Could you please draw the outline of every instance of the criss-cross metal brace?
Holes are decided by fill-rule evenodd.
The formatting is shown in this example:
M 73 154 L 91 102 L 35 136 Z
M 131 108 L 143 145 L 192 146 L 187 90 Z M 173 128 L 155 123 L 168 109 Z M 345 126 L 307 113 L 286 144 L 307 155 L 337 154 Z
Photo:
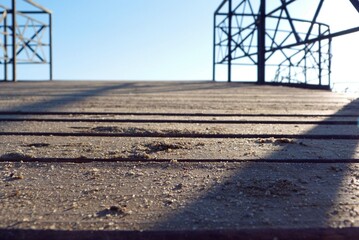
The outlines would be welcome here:
M 26 10 L 18 11 L 16 6 L 16 0 L 12 0 L 12 4 L 11 8 L 0 5 L 0 64 L 4 64 L 4 81 L 9 80 L 8 75 L 8 66 L 12 66 L 12 81 L 16 81 L 17 77 L 17 64 L 45 64 L 49 65 L 49 79 L 52 80 L 52 12 L 31 0 L 23 0 L 37 10 Z
M 239 71 L 234 73 L 240 76 L 240 81 L 246 81 L 247 75 L 256 76 L 256 81 L 261 84 L 269 82 L 265 77 L 270 73 L 273 77 L 270 82 L 313 85 L 330 88 L 331 60 L 331 41 L 333 37 L 359 31 L 359 27 L 335 33 L 331 33 L 328 25 L 317 21 L 325 0 L 311 0 L 312 11 L 306 6 L 304 1 L 298 0 L 223 0 L 214 15 L 214 47 L 213 70 L 213 80 L 216 80 L 218 73 L 217 68 L 225 65 L 228 81 L 231 82 L 234 74 L 233 67 L 239 66 Z M 356 8 L 359 4 L 359 0 L 350 0 Z M 300 9 L 306 9 L 300 13 Z

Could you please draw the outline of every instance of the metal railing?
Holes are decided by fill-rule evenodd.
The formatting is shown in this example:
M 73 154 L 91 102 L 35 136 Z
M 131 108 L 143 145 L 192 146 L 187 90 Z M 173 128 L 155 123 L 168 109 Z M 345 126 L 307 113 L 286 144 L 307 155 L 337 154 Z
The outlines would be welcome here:
M 0 64 L 4 65 L 4 73 L 3 80 L 7 81 L 11 80 L 16 82 L 17 78 L 18 65 L 23 64 L 43 64 L 48 65 L 49 80 L 53 79 L 52 43 L 52 12 L 31 0 L 23 0 L 30 6 L 37 10 L 24 10 L 18 11 L 16 5 L 16 0 L 12 0 L 12 4 L 11 8 L 0 5 Z M 9 67 L 11 67 L 11 79 L 9 76 Z
M 314 9 L 305 16 L 293 17 L 295 7 L 303 9 L 303 5 L 297 4 L 309 4 L 299 0 L 285 0 L 273 2 L 265 0 L 223 0 L 214 15 L 213 81 L 217 80 L 217 69 L 220 65 L 225 67 L 226 77 L 230 83 L 233 79 L 233 68 L 239 65 L 241 79 L 238 81 L 249 81 L 243 77 L 250 75 L 258 84 L 269 83 L 300 84 L 318 86 L 322 88 L 331 88 L 331 64 L 332 54 L 331 44 L 332 38 L 359 31 L 359 26 L 332 34 L 328 25 L 317 21 L 325 0 L 312 0 L 309 5 Z M 359 0 L 350 0 L 355 7 L 359 7 Z M 269 79 L 267 75 L 273 78 Z

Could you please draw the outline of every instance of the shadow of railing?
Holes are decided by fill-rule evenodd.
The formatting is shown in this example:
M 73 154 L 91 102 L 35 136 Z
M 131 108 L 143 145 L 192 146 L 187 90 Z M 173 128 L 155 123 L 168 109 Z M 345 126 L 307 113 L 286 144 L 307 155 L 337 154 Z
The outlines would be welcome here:
M 282 144 L 281 149 L 268 156 L 268 163 L 253 161 L 235 164 L 228 168 L 227 178 L 223 178 L 220 183 L 214 184 L 209 191 L 199 195 L 183 208 L 174 210 L 172 214 L 156 224 L 152 229 L 159 230 L 171 230 L 190 231 L 198 229 L 203 231 L 224 231 L 224 237 L 228 232 L 233 238 L 233 231 L 247 229 L 306 229 L 334 227 L 349 227 L 353 225 L 348 221 L 343 221 L 342 212 L 345 207 L 339 198 L 344 196 L 341 188 L 346 188 L 346 178 L 350 171 L 350 163 L 335 163 L 335 161 L 327 162 L 323 158 L 323 164 L 318 161 L 312 162 L 306 159 L 284 160 L 281 155 L 291 153 L 293 144 L 301 144 L 303 151 L 311 151 L 307 149 L 314 140 L 294 139 L 294 143 L 272 142 L 263 144 Z M 346 146 L 345 152 L 340 148 L 340 157 L 336 156 L 337 160 L 352 159 L 357 149 L 358 144 L 357 140 L 328 140 L 322 140 L 322 145 L 326 145 L 325 148 L 330 148 L 329 144 L 339 141 L 343 141 Z M 349 111 L 358 110 L 357 99 L 343 108 L 327 120 L 333 118 Z M 307 135 L 314 134 L 327 126 L 321 124 L 304 134 Z M 352 125 L 352 134 L 358 135 L 358 129 L 357 125 Z M 315 140 L 317 147 L 321 140 Z M 331 136 L 330 131 L 326 135 Z M 269 160 L 275 160 L 272 164 Z M 274 230 L 273 234 L 279 233 Z M 337 129 L 340 131 L 340 124 Z
M 119 84 L 115 84 L 107 86 L 93 87 L 84 90 L 80 89 L 74 89 L 72 93 L 63 93 L 55 96 L 47 95 L 44 100 L 21 104 L 1 111 L 4 112 L 9 112 L 24 111 L 36 109 L 40 110 L 44 112 L 48 111 L 55 110 L 60 107 L 65 107 L 73 103 L 80 102 L 92 97 L 101 95 L 107 92 L 112 91 L 118 89 L 128 88 L 133 86 L 133 83 L 123 83 Z M 27 93 L 18 93 L 8 92 L 3 95 L 9 97 L 7 96 L 17 97 L 20 99 L 30 96 L 37 96 L 39 89 L 33 89 L 30 84 L 28 87 Z M 51 89 L 52 82 L 47 85 Z M 47 91 L 46 90 L 46 86 L 43 90 Z M 68 86 L 69 88 L 72 86 Z M 27 86 L 24 87 L 27 88 Z
M 33 111 L 38 112 L 47 112 L 56 111 L 59 109 L 63 109 L 73 104 L 82 102 L 93 97 L 108 95 L 108 97 L 114 96 L 118 96 L 126 94 L 137 94 L 135 95 L 148 94 L 177 93 L 186 92 L 190 93 L 194 91 L 205 90 L 212 90 L 217 91 L 223 89 L 234 89 L 243 87 L 243 85 L 234 83 L 215 83 L 206 81 L 202 82 L 162 82 L 159 84 L 155 82 L 150 83 L 133 81 L 135 82 L 116 82 L 92 83 L 88 84 L 81 82 L 74 84 L 70 84 L 63 82 L 42 83 L 42 86 L 27 84 L 20 88 L 22 92 L 13 92 L 11 91 L 3 92 L 2 97 L 11 98 L 27 99 L 25 97 L 41 97 L 46 96 L 45 99 L 32 102 L 25 102 L 16 106 L 12 106 L 8 108 L 2 108 L 0 112 L 4 113 L 19 112 L 29 112 Z M 55 88 L 57 87 L 61 88 L 58 90 Z M 55 90 L 59 92 L 51 92 Z

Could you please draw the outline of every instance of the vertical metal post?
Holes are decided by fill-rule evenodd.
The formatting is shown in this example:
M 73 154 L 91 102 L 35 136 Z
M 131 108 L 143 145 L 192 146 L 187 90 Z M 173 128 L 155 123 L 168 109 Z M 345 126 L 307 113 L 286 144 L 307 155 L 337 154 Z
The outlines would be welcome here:
M 7 17 L 5 17 L 4 20 L 4 52 L 5 50 L 4 55 L 4 81 L 7 81 L 8 79 L 7 65 L 8 61 L 8 54 L 7 43 L 8 45 L 7 40 Z
M 329 40 L 329 58 L 328 69 L 329 67 L 328 74 L 328 86 L 332 87 L 331 86 L 331 77 L 332 61 L 332 38 L 327 39 Z
M 50 66 L 49 73 L 50 81 L 54 80 L 53 79 L 53 60 L 52 53 L 53 55 L 52 42 L 52 14 L 49 14 L 49 46 L 50 44 L 49 49 L 49 58 L 50 64 L 49 62 Z
M 258 31 L 258 45 L 257 74 L 257 81 L 260 85 L 265 83 L 265 60 L 266 62 L 265 55 L 265 46 L 266 20 L 266 0 L 261 0 L 259 16 L 257 20 L 258 27 L 257 25 Z
M 307 60 L 308 52 L 309 50 L 307 46 L 305 44 L 304 55 L 304 81 L 306 85 L 308 83 L 307 74 Z
M 12 0 L 12 39 L 12 62 L 13 66 L 12 67 L 13 81 L 14 83 L 17 79 L 17 57 L 17 48 L 16 44 L 17 40 L 16 27 L 17 26 L 16 15 L 17 10 L 16 9 L 16 0 Z
M 212 81 L 216 81 L 216 68 L 215 70 L 216 66 L 216 13 L 214 13 L 214 23 L 213 34 L 214 32 L 213 37 L 213 67 L 212 72 L 213 70 L 212 75 L 213 73 L 212 77 Z
M 230 82 L 233 80 L 231 79 L 232 75 L 231 73 L 232 71 L 232 15 L 233 17 L 232 8 L 232 0 L 228 0 L 228 82 Z
M 322 47 L 321 40 L 319 40 L 318 45 L 319 43 L 318 49 L 319 47 L 318 52 L 318 60 L 319 76 L 319 86 L 323 85 L 322 84 L 322 54 L 321 50 L 322 52 Z M 321 36 L 321 25 L 319 25 L 319 31 L 318 35 Z

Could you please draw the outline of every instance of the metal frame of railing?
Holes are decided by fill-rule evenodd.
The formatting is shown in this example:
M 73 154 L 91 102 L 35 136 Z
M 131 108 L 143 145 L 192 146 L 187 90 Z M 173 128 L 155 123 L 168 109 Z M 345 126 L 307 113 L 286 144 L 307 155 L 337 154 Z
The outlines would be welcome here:
M 300 84 L 317 86 L 330 89 L 331 60 L 332 56 L 331 49 L 332 38 L 359 31 L 359 26 L 332 34 L 328 25 L 316 21 L 325 0 L 318 0 L 310 3 L 317 8 L 310 18 L 303 19 L 293 18 L 289 7 L 300 0 L 286 0 L 278 1 L 278 5 L 271 9 L 267 9 L 267 0 L 223 0 L 214 15 L 213 81 L 217 79 L 216 70 L 219 65 L 226 65 L 227 79 L 230 83 L 233 79 L 233 67 L 237 65 L 242 66 L 254 66 L 256 70 L 256 82 L 260 84 L 269 83 Z M 266 80 L 266 71 L 274 67 L 278 68 L 273 73 L 273 79 Z M 359 0 L 350 0 L 354 7 L 359 11 Z M 269 24 L 276 27 L 269 28 Z
M 22 0 L 37 10 L 17 10 L 17 0 L 11 0 L 11 8 L 0 5 L 0 33 L 1 38 L 0 39 L 0 64 L 4 65 L 4 71 L 3 81 L 17 81 L 18 64 L 46 64 L 50 67 L 48 69 L 49 75 L 49 80 L 53 80 L 52 36 L 52 12 L 39 4 L 31 0 Z M 44 20 L 40 20 L 39 15 L 45 15 Z M 11 66 L 11 79 L 9 76 L 9 66 Z

